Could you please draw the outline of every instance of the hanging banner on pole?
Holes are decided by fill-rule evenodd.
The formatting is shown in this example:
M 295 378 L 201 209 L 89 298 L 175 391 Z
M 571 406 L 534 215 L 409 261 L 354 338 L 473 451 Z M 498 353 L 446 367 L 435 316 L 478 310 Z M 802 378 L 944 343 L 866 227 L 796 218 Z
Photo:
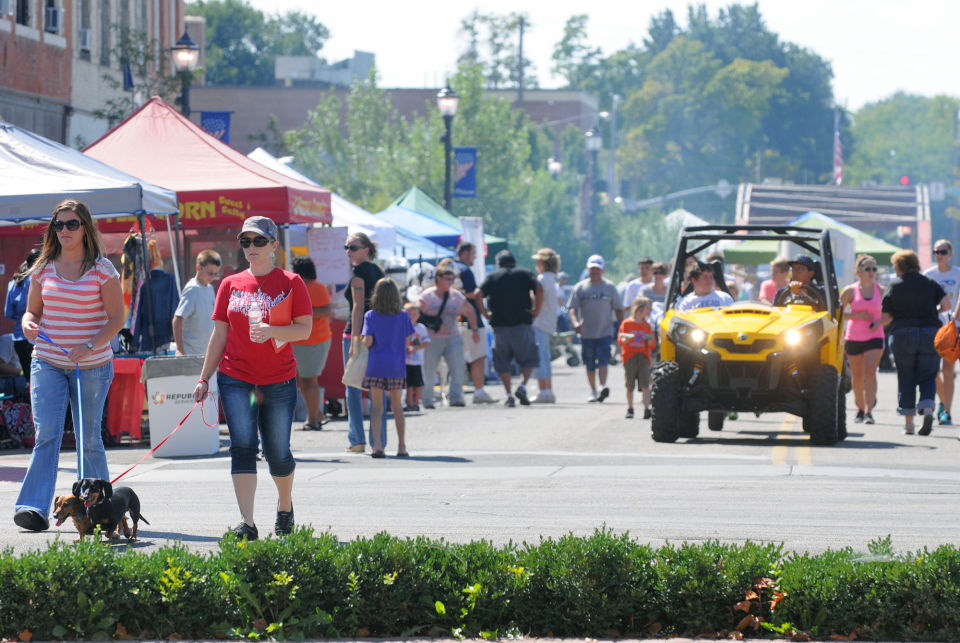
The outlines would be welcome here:
M 201 127 L 211 135 L 225 143 L 229 144 L 229 137 L 230 123 L 232 111 L 201 111 Z
M 454 175 L 453 198 L 476 198 L 476 175 L 477 147 L 473 146 L 454 147 Z

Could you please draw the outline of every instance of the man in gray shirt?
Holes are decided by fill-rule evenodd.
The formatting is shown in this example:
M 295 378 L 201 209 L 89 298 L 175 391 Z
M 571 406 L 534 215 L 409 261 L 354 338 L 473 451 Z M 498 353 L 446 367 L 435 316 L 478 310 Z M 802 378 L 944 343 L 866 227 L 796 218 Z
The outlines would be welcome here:
M 622 321 L 623 315 L 620 298 L 614 284 L 603 278 L 605 263 L 601 255 L 592 255 L 587 261 L 588 278 L 578 283 L 572 292 L 567 306 L 570 312 L 571 322 L 575 331 L 581 336 L 582 354 L 591 391 L 588 402 L 601 402 L 609 396 L 609 389 L 606 385 L 612 343 L 615 332 L 613 321 L 614 317 L 618 325 Z M 596 376 L 599 370 L 600 392 L 596 387 Z
M 187 282 L 181 294 L 179 304 L 174 314 L 172 326 L 177 355 L 204 355 L 214 327 L 212 316 L 215 300 L 215 291 L 211 284 L 220 274 L 221 260 L 219 254 L 213 250 L 208 249 L 199 253 L 196 262 L 196 276 Z

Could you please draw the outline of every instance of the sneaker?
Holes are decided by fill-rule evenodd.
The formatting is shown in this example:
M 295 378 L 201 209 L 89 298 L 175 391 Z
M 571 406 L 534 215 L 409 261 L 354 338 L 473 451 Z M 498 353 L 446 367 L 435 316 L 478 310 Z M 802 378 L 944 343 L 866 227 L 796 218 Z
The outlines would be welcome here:
M 256 526 L 247 525 L 245 522 L 241 521 L 232 531 L 236 538 L 241 540 L 245 539 L 249 541 L 254 541 L 258 540 L 258 531 Z M 291 519 L 292 517 L 292 511 L 291 513 Z
M 634 409 L 632 408 L 628 408 L 625 415 L 626 419 L 633 419 L 634 417 Z
M 365 453 L 365 444 L 357 444 L 346 448 L 345 451 L 353 453 Z
M 946 412 L 945 406 L 941 401 L 938 405 L 937 413 L 938 417 L 942 414 Z
M 863 423 L 865 418 L 864 410 L 858 409 L 858 411 L 854 419 L 855 423 Z
M 465 407 L 466 403 L 462 400 L 458 400 L 458 401 L 449 402 L 448 406 L 451 407 Z
M 946 426 L 952 426 L 952 420 L 951 416 L 948 412 L 944 411 L 938 414 L 938 421 L 939 425 Z
M 473 404 L 491 404 L 497 401 L 489 395 L 486 391 L 482 389 L 474 392 L 473 397 Z
M 555 403 L 555 395 L 552 393 L 546 393 L 540 392 L 530 403 L 537 404 L 542 404 Z
M 651 409 L 649 408 L 645 408 L 643 416 L 643 419 L 651 419 L 652 415 Z
M 904 434 L 907 435 L 914 435 L 914 424 L 904 425 Z
M 48 521 L 39 513 L 31 509 L 21 509 L 15 513 L 14 518 L 15 524 L 25 530 L 38 532 L 47 530 L 49 526 Z
M 434 403 L 424 403 L 423 405 L 424 409 L 433 410 L 436 408 Z
M 527 395 L 527 393 L 524 385 L 521 385 L 516 389 L 515 394 L 516 398 L 520 401 L 520 404 L 525 406 L 530 405 L 530 401 Z
M 601 390 L 597 398 L 597 402 L 603 402 L 608 396 L 609 398 L 610 391 L 608 387 L 604 386 Z
M 515 408 L 516 405 L 515 398 L 511 395 L 506 398 L 504 405 L 509 408 Z
M 276 514 L 274 533 L 279 536 L 290 534 L 294 526 L 294 513 L 292 503 L 291 506 L 291 510 L 287 512 L 278 510 Z
M 592 392 L 590 396 L 587 400 L 588 403 L 594 403 L 599 402 L 599 398 L 597 393 L 596 392 Z
M 871 412 L 867 411 L 869 412 L 864 413 L 863 422 L 863 423 L 872 425 L 875 424 L 875 420 Z
M 921 428 L 918 431 L 918 435 L 923 436 L 927 436 L 932 432 L 933 422 L 933 416 L 932 412 L 929 412 L 923 416 L 923 420 Z

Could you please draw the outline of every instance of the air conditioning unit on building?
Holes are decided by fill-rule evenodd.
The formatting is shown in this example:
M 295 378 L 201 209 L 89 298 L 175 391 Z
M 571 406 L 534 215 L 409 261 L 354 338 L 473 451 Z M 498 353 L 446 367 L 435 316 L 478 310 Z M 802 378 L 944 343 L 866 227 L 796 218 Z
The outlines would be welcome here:
M 61 9 L 54 7 L 47 7 L 45 10 L 45 25 L 44 30 L 49 33 L 60 33 L 61 17 Z
M 78 34 L 79 48 L 81 51 L 88 52 L 91 50 L 91 29 L 87 28 L 78 28 Z
M 15 0 L 0 0 L 0 16 L 5 16 L 13 14 L 14 4 Z

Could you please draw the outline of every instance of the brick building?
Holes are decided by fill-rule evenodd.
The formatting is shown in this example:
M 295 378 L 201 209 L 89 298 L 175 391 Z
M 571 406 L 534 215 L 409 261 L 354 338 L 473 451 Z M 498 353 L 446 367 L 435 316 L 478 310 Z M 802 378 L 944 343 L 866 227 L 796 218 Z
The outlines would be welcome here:
M 209 110 L 233 111 L 231 122 L 230 144 L 246 154 L 259 145 L 251 141 L 251 136 L 263 133 L 266 129 L 271 115 L 276 116 L 278 128 L 282 131 L 300 127 L 306 121 L 307 113 L 331 92 L 338 97 L 344 106 L 348 88 L 291 87 L 207 87 L 194 87 L 191 94 L 191 101 L 194 111 Z M 523 95 L 523 108 L 534 122 L 549 125 L 558 135 L 571 124 L 584 131 L 593 127 L 598 115 L 596 98 L 586 92 L 570 90 L 524 90 Z M 415 89 L 384 89 L 386 94 L 402 117 L 410 119 L 425 115 L 427 108 L 436 104 L 437 88 L 419 88 Z M 490 94 L 509 99 L 516 107 L 518 98 L 516 90 L 497 90 Z
M 109 74 L 122 83 L 123 70 L 116 54 L 118 31 L 120 27 L 145 33 L 147 41 L 156 43 L 158 59 L 169 65 L 169 57 L 165 54 L 183 31 L 184 0 L 0 0 L 0 118 L 58 142 L 72 144 L 78 141 L 91 142 L 107 131 L 108 123 L 93 118 L 93 111 L 104 106 L 107 100 L 116 96 L 102 76 Z

